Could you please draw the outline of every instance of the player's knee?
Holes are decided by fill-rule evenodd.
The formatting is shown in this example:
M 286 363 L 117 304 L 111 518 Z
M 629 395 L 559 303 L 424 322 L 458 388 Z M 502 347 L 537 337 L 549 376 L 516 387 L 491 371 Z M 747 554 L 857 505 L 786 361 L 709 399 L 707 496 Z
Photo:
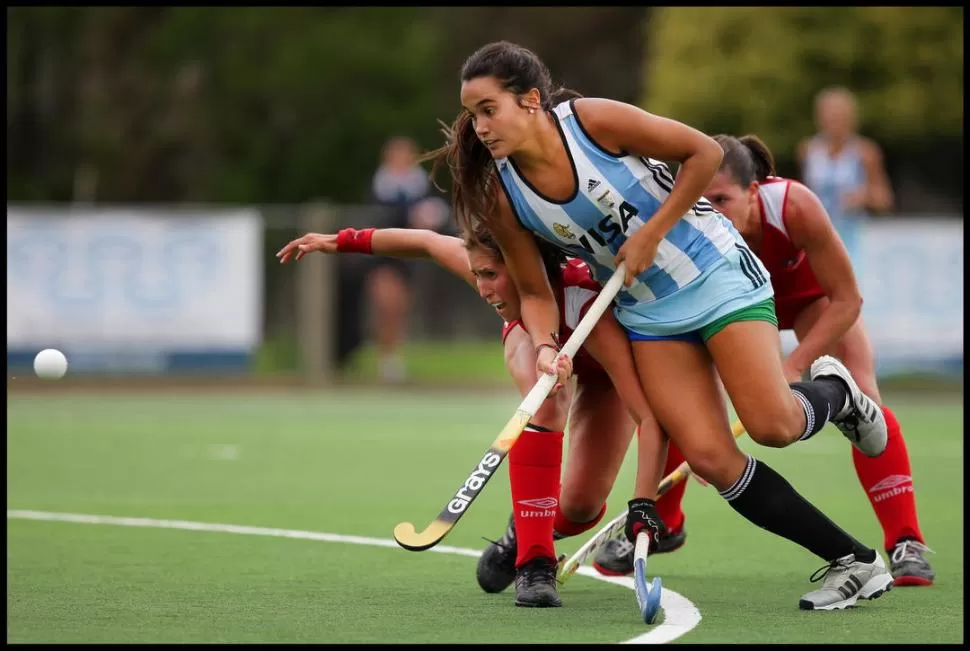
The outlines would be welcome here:
M 580 481 L 576 480 L 577 475 L 573 473 L 564 479 L 560 492 L 559 508 L 563 516 L 570 521 L 576 523 L 582 523 L 590 521 L 598 516 L 612 488 L 611 482 L 605 481 L 602 477 L 587 475 Z
M 804 413 L 799 404 L 792 400 L 791 404 L 787 403 L 775 409 L 762 409 L 756 414 L 744 416 L 742 422 L 749 437 L 760 445 L 779 448 L 789 445 L 798 439 L 804 431 Z
M 741 454 L 734 444 L 730 446 L 710 445 L 694 446 L 689 449 L 681 448 L 685 458 L 694 474 L 708 482 L 715 485 L 721 485 L 734 480 L 729 470 L 730 466 L 728 462 L 732 454 Z
M 598 516 L 603 507 L 603 499 L 592 499 L 588 493 L 584 495 L 576 492 L 566 492 L 564 491 L 560 499 L 560 509 L 564 517 L 568 520 L 575 523 L 584 523 L 592 520 Z
M 779 431 L 778 429 L 766 429 L 746 428 L 750 438 L 760 445 L 768 447 L 782 448 L 791 444 L 794 439 L 786 432 Z

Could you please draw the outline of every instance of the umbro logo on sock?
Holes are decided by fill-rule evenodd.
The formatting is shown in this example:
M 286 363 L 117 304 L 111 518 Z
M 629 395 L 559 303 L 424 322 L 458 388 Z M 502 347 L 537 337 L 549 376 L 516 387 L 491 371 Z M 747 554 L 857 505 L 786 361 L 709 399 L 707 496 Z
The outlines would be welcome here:
M 880 491 L 888 490 L 893 488 L 907 484 L 912 484 L 912 476 L 894 474 L 896 475 L 890 475 L 876 483 L 876 484 L 869 488 L 869 493 L 876 493 Z
M 523 500 L 518 500 L 518 503 L 526 506 L 530 506 L 541 509 L 550 509 L 558 505 L 558 499 L 551 497 L 542 498 Z
M 544 498 L 539 498 L 523 500 L 517 500 L 517 504 L 527 507 L 531 507 L 538 510 L 524 510 L 520 509 L 519 516 L 525 518 L 540 517 L 538 518 L 554 517 L 556 513 L 554 509 L 558 504 L 558 500 L 553 497 L 548 497 Z

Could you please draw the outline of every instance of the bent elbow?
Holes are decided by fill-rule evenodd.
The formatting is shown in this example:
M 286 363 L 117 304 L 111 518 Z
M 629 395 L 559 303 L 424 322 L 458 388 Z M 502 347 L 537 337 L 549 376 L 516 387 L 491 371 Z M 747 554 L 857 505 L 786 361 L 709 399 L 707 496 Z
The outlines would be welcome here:
M 705 136 L 704 147 L 697 152 L 708 164 L 715 172 L 719 169 L 724 156 L 724 151 L 719 143 L 709 136 Z

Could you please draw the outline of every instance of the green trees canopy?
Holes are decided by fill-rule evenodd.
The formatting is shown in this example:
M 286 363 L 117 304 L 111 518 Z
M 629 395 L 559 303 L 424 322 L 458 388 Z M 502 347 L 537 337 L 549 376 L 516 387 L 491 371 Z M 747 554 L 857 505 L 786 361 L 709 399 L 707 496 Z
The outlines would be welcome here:
M 649 110 L 687 122 L 707 132 L 760 133 L 776 153 L 781 172 L 791 174 L 795 142 L 812 132 L 812 97 L 822 86 L 843 84 L 858 92 L 863 132 L 882 143 L 894 181 L 915 179 L 957 197 L 962 187 L 963 47 L 961 8 L 645 8 L 629 7 L 509 8 L 386 8 L 20 7 L 7 10 L 7 190 L 10 201 L 30 200 L 299 202 L 318 196 L 351 203 L 363 200 L 384 139 L 399 132 L 413 136 L 424 149 L 440 143 L 436 119 L 452 120 L 458 108 L 458 68 L 470 51 L 491 40 L 509 39 L 534 49 L 549 65 L 556 79 L 586 94 L 639 102 Z
M 396 133 L 434 133 L 433 74 L 438 33 L 416 8 L 136 8 L 17 8 L 8 11 L 8 198 L 19 200 L 69 200 L 76 186 L 95 175 L 97 201 L 299 201 L 315 196 L 359 202 L 378 162 L 379 149 L 385 138 Z
M 772 148 L 782 165 L 790 170 L 797 141 L 815 131 L 812 116 L 813 95 L 826 86 L 844 85 L 858 95 L 861 129 L 898 158 L 910 157 L 914 168 L 927 166 L 924 157 L 962 158 L 963 88 L 963 8 L 901 8 L 850 7 L 828 8 L 668 8 L 655 10 L 649 28 L 651 35 L 641 105 L 651 111 L 678 119 L 710 133 L 759 133 Z M 896 168 L 906 164 L 897 160 Z

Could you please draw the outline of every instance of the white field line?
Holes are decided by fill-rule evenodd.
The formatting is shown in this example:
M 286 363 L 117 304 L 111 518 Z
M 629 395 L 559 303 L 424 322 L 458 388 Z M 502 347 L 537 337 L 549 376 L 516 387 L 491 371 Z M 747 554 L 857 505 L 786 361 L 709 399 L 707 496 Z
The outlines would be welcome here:
M 376 546 L 397 549 L 401 549 L 394 540 L 318 532 L 189 521 L 60 513 L 26 510 L 7 510 L 7 518 L 67 522 L 75 523 L 171 529 L 265 536 Z M 626 644 L 660 644 L 676 639 L 697 626 L 701 619 L 700 612 L 689 600 L 664 586 L 661 603 L 664 613 L 664 621 L 643 634 L 622 642 Z M 632 577 L 609 577 L 601 575 L 589 567 L 580 567 L 578 573 L 588 577 L 634 589 Z M 439 545 L 427 551 L 477 557 L 481 554 L 481 550 Z M 631 603 L 631 619 L 636 618 L 636 609 Z

